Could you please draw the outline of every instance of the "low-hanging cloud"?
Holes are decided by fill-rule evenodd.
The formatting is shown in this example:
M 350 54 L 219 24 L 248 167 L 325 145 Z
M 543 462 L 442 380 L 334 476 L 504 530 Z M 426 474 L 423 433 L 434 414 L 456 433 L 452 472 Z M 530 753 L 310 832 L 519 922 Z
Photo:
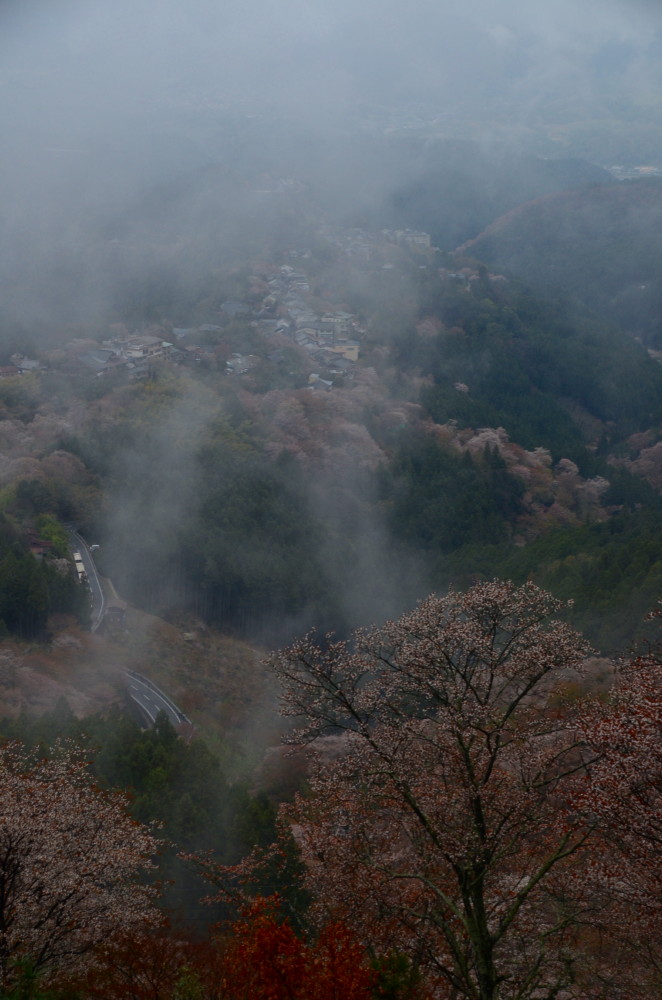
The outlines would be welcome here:
M 240 187 L 247 173 L 300 171 L 331 204 L 345 203 L 345 217 L 371 211 L 400 186 L 416 182 L 420 165 L 403 162 L 388 168 L 374 151 L 368 159 L 357 138 L 376 121 L 383 132 L 400 107 L 426 107 L 424 117 L 461 133 L 464 124 L 478 123 L 488 143 L 494 130 L 511 124 L 525 133 L 549 112 L 579 102 L 598 109 L 614 97 L 649 102 L 661 80 L 662 10 L 648 0 L 548 0 L 476 0 L 461 8 L 447 0 L 415 0 L 406 7 L 394 0 L 225 0 L 166 0 L 156 5 L 143 0 L 10 0 L 0 7 L 0 124 L 2 131 L 0 230 L 0 323 L 27 326 L 57 322 L 90 325 L 106 323 L 115 296 L 111 240 L 123 239 L 134 222 L 143 235 L 130 257 L 131 267 L 148 267 L 154 213 L 143 221 L 144 206 L 156 190 L 176 179 L 187 198 L 162 196 L 157 215 L 168 220 L 169 241 L 186 229 L 201 170 L 220 163 L 235 172 L 238 182 L 219 217 L 219 238 L 231 246 L 238 232 L 253 224 L 257 207 Z M 191 251 L 183 270 L 198 268 L 198 257 Z
M 374 110 L 423 105 L 429 119 L 452 117 L 456 133 L 464 122 L 481 122 L 487 138 L 492 120 L 534 128 L 541 108 L 580 99 L 595 107 L 614 96 L 648 101 L 661 80 L 662 10 L 650 0 L 549 0 L 474 1 L 462 8 L 445 0 L 415 0 L 405 7 L 394 0 L 225 0 L 165 0 L 157 5 L 141 0 L 10 0 L 0 7 L 0 126 L 3 136 L 0 181 L 4 197 L 0 210 L 0 274 L 3 316 L 12 320 L 47 322 L 59 287 L 72 300 L 71 321 L 85 322 L 107 313 L 113 282 L 105 255 L 89 246 L 118 236 L 128 214 L 139 215 L 145 195 L 159 185 L 187 175 L 210 164 L 225 163 L 242 173 L 303 163 L 318 188 L 348 199 L 355 214 L 385 198 L 394 184 L 413 179 L 382 172 L 376 159 L 356 171 L 356 136 Z M 60 277 L 81 268 L 84 276 L 75 295 Z M 233 204 L 234 230 L 241 226 L 242 199 Z M 175 211 L 170 231 L 181 228 Z M 371 182 L 355 185 L 362 172 Z M 240 135 L 229 119 L 242 121 Z M 380 117 L 380 128 L 388 124 L 388 112 Z

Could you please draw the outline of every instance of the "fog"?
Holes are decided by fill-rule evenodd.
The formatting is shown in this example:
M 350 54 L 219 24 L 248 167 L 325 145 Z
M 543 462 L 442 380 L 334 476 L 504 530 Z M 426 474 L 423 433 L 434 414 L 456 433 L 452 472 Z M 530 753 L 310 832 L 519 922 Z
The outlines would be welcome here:
M 428 230 L 446 251 L 478 235 L 498 215 L 522 201 L 563 187 L 567 162 L 586 161 L 573 175 L 599 184 L 602 168 L 618 163 L 662 165 L 662 119 L 658 98 L 662 77 L 662 10 L 647 0 L 473 0 L 462 8 L 448 0 L 223 0 L 162 0 L 158 5 L 140 0 L 6 0 L 0 7 L 0 188 L 0 343 L 4 362 L 18 346 L 29 352 L 61 345 L 74 337 L 105 338 L 110 323 L 188 325 L 187 309 L 202 301 L 205 278 L 281 246 L 304 244 L 322 223 L 371 226 L 410 225 Z M 153 536 L 145 552 L 158 552 L 160 532 L 172 534 L 197 491 L 196 472 L 185 442 L 201 440 L 218 404 L 179 398 L 145 453 L 137 442 L 115 467 L 108 531 L 111 538 L 151 510 Z M 368 578 L 378 579 L 390 609 L 399 603 L 380 524 L 370 523 L 360 533 L 359 567 L 346 603 L 357 602 Z M 309 501 L 317 517 L 324 517 L 335 472 L 326 470 Z M 281 201 L 264 195 L 274 178 L 294 185 Z M 154 314 L 150 291 L 156 285 L 168 292 L 158 303 L 166 314 Z M 149 459 L 151 495 L 136 485 Z M 364 601 L 372 616 L 382 598 Z
M 643 101 L 660 82 L 661 15 L 656 3 L 610 0 L 494 3 L 476 0 L 460 11 L 455 4 L 418 0 L 406 6 L 387 0 L 362 0 L 358 2 L 251 0 L 247 3 L 165 2 L 159 4 L 71 0 L 31 2 L 4 3 L 0 14 L 4 190 L 14 198 L 62 197 L 77 191 L 88 204 L 103 204 L 111 213 L 128 193 L 186 165 L 230 154 L 223 115 L 286 117 L 298 121 L 313 137 L 334 136 L 332 130 L 365 123 L 375 109 L 394 116 L 403 105 L 419 105 L 430 119 L 449 117 L 458 131 L 458 115 L 478 119 L 487 132 L 490 122 L 532 124 L 549 102 L 570 95 L 598 110 L 606 97 Z
M 128 216 L 139 217 L 145 193 L 198 167 L 224 163 L 244 176 L 261 171 L 296 170 L 333 189 L 334 198 L 368 199 L 370 208 L 417 169 L 401 159 L 381 176 L 374 160 L 369 162 L 370 181 L 356 194 L 356 179 L 364 173 L 357 136 L 390 134 L 394 129 L 421 136 L 469 136 L 484 142 L 527 143 L 546 156 L 565 152 L 535 133 L 539 125 L 602 117 L 634 102 L 643 112 L 655 111 L 654 96 L 661 79 L 662 19 L 658 4 L 634 0 L 586 0 L 580 6 L 567 0 L 498 3 L 476 0 L 460 11 L 456 4 L 417 0 L 407 5 L 385 0 L 342 2 L 319 0 L 227 2 L 106 2 L 102 0 L 18 0 L 4 3 L 0 11 L 0 125 L 2 129 L 0 274 L 5 275 L 4 314 L 18 321 L 48 318 L 56 291 L 58 254 L 65 273 L 88 248 L 88 241 L 123 235 L 112 231 Z M 69 318 L 88 321 L 109 306 L 107 263 L 104 258 L 76 294 Z M 233 226 L 245 224 L 234 196 Z
M 229 101 L 264 101 L 284 112 L 303 113 L 321 126 L 321 112 L 343 115 L 358 101 L 414 99 L 448 103 L 480 92 L 494 96 L 519 82 L 526 87 L 544 80 L 563 90 L 562 76 L 590 80 L 595 64 L 619 49 L 612 72 L 629 77 L 633 87 L 639 72 L 656 72 L 650 63 L 660 25 L 657 4 L 634 0 L 585 0 L 580 6 L 568 0 L 496 3 L 475 0 L 460 11 L 455 4 L 418 0 L 407 6 L 389 0 L 363 0 L 359 3 L 322 0 L 227 2 L 221 5 L 199 0 L 184 4 L 167 0 L 156 9 L 147 3 L 64 0 L 58 3 L 28 1 L 3 4 L 3 75 L 15 101 L 25 87 L 15 120 L 36 122 L 43 115 L 70 137 L 81 137 L 97 116 L 108 116 L 100 131 L 160 103 L 197 94 Z

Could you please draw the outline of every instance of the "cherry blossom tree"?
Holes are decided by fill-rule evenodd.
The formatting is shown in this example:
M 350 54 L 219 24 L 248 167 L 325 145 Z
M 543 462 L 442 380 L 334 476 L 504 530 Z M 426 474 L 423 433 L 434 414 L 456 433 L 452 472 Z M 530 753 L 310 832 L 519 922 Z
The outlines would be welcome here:
M 32 968 L 51 976 L 65 965 L 68 973 L 84 966 L 92 948 L 118 926 L 130 930 L 155 921 L 154 890 L 136 879 L 151 866 L 157 843 L 149 831 L 128 817 L 123 796 L 103 792 L 94 785 L 81 752 L 61 745 L 50 759 L 37 760 L 15 743 L 0 748 L 0 986 L 10 984 L 16 960 L 29 957 Z
M 587 861 L 594 821 L 570 805 L 570 791 L 577 776 L 588 764 L 571 714 L 554 711 L 551 695 L 571 671 L 580 670 L 589 650 L 581 636 L 555 617 L 564 606 L 536 586 L 493 582 L 478 584 L 466 593 L 431 597 L 397 621 L 355 635 L 351 642 L 318 641 L 310 635 L 273 659 L 285 687 L 285 711 L 301 722 L 291 741 L 323 746 L 322 737 L 344 733 L 344 749 L 332 762 L 320 761 L 308 796 L 298 798 L 290 818 L 305 861 L 318 920 L 341 919 L 378 952 L 405 951 L 419 966 L 434 997 L 480 1000 L 568 997 L 582 995 L 574 973 L 578 923 L 591 905 L 576 874 Z
M 578 788 L 575 806 L 594 815 L 601 841 L 584 876 L 593 896 L 604 903 L 596 923 L 601 933 L 599 955 L 605 968 L 596 970 L 595 978 L 618 978 L 628 998 L 659 995 L 662 975 L 662 661 L 653 649 L 620 664 L 611 699 L 606 703 L 596 703 L 581 719 L 580 730 L 595 759 Z
M 593 711 L 582 720 L 582 733 L 596 756 L 584 788 L 587 805 L 602 818 L 602 826 L 622 853 L 631 860 L 642 882 L 651 885 L 651 902 L 662 907 L 662 871 L 657 863 L 662 855 L 662 663 L 656 656 L 646 654 L 625 662 L 620 667 L 611 700 L 608 704 L 596 703 Z

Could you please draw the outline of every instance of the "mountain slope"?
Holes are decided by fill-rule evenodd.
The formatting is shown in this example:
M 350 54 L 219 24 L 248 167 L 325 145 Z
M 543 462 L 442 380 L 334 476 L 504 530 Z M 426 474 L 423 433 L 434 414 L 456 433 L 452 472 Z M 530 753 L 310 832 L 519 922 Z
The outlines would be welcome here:
M 476 238 L 462 245 L 456 253 L 476 256 L 494 268 L 514 275 L 539 291 L 570 294 L 652 347 L 662 346 L 662 275 L 659 264 L 662 247 L 662 179 L 647 178 L 554 194 L 522 206 L 498 219 Z

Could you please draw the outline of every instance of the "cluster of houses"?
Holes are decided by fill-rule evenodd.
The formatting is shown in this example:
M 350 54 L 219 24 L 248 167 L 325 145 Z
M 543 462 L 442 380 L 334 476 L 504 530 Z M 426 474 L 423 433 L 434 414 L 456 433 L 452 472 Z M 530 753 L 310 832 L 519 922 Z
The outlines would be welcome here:
M 429 233 L 408 229 L 370 231 L 357 227 L 346 229 L 339 229 L 327 226 L 322 228 L 322 236 L 347 259 L 364 263 L 369 262 L 392 266 L 398 256 L 397 252 L 398 248 L 419 254 L 426 258 L 436 251 L 432 244 L 432 239 Z
M 131 332 L 121 323 L 110 328 L 111 336 L 99 345 L 91 341 L 72 341 L 66 346 L 67 358 L 66 366 L 79 372 L 88 372 L 94 378 L 104 378 L 121 371 L 130 380 L 147 379 L 156 362 L 193 365 L 205 361 L 219 363 L 213 349 L 199 344 L 222 334 L 226 324 L 239 320 L 248 322 L 265 336 L 281 342 L 283 338 L 290 340 L 309 355 L 311 372 L 310 387 L 328 389 L 339 375 L 350 379 L 360 351 L 359 342 L 355 339 L 356 323 L 353 315 L 339 310 L 319 315 L 312 310 L 305 298 L 309 285 L 307 275 L 289 265 L 284 265 L 266 276 L 267 292 L 257 309 L 241 301 L 225 301 L 221 307 L 220 323 L 183 328 L 173 328 L 171 333 L 159 326 L 148 327 L 139 332 Z M 260 360 L 256 355 L 234 353 L 224 362 L 227 376 L 245 376 Z M 21 374 L 21 370 L 16 363 L 7 374 Z
M 250 302 L 230 300 L 222 303 L 217 323 L 193 327 L 171 328 L 152 325 L 132 332 L 122 323 L 110 327 L 110 337 L 99 344 L 91 340 L 71 340 L 64 348 L 66 357 L 58 363 L 67 369 L 101 379 L 120 372 L 130 380 L 147 379 L 157 363 L 194 365 L 203 362 L 225 366 L 225 374 L 234 377 L 245 375 L 262 360 L 251 354 L 234 353 L 229 357 L 212 343 L 222 341 L 224 328 L 238 321 L 248 323 L 268 340 L 274 339 L 274 351 L 266 357 L 279 361 L 284 340 L 289 340 L 309 357 L 309 384 L 312 390 L 329 390 L 337 378 L 351 379 L 360 355 L 359 335 L 361 330 L 354 315 L 342 310 L 331 310 L 319 315 L 310 304 L 310 281 L 304 267 L 313 254 L 306 247 L 286 251 L 285 257 L 290 263 L 261 272 L 261 277 L 252 279 L 261 287 L 260 303 L 253 294 Z M 373 233 L 360 229 L 326 231 L 325 237 L 347 257 L 359 257 L 376 262 L 404 249 L 429 254 L 432 250 L 430 234 L 411 230 L 383 230 Z M 0 378 L 16 376 L 44 366 L 21 355 L 13 355 L 9 366 L 0 367 Z
M 444 268 L 438 268 L 438 273 L 441 279 L 445 281 L 457 283 L 467 288 L 482 279 L 476 267 L 465 266 L 455 271 Z M 490 273 L 487 274 L 487 279 L 493 284 L 502 284 L 507 283 L 508 279 L 503 275 Z
M 130 334 L 117 329 L 114 336 L 102 342 L 101 346 L 93 347 L 75 354 L 75 362 L 78 367 L 88 370 L 95 378 L 105 377 L 119 370 L 124 370 L 130 379 L 147 378 L 150 372 L 150 367 L 156 359 L 172 360 L 173 353 L 177 350 L 173 344 L 159 336 L 159 327 L 152 333 L 148 332 Z
M 357 326 L 355 318 L 352 314 L 339 310 L 318 315 L 304 298 L 309 290 L 308 276 L 290 265 L 283 265 L 277 272 L 267 275 L 268 294 L 265 298 L 254 322 L 258 330 L 267 336 L 271 334 L 290 339 L 309 355 L 311 363 L 319 370 L 311 373 L 310 384 L 315 389 L 331 387 L 334 378 L 341 376 L 351 378 L 354 366 L 359 359 L 360 345 L 355 337 Z M 301 251 L 300 256 L 305 256 L 305 252 Z
M 381 231 L 386 240 L 411 250 L 431 250 L 431 238 L 430 234 L 420 231 L 407 229 L 403 230 L 387 230 L 385 229 Z
M 39 361 L 31 359 L 19 353 L 16 353 L 11 356 L 9 365 L 0 366 L 0 378 L 10 378 L 41 370 L 43 367 Z
M 175 365 L 193 365 L 214 360 L 213 351 L 194 342 L 211 332 L 222 332 L 222 326 L 206 324 L 195 328 L 172 329 L 172 340 L 166 339 L 168 335 L 164 328 L 152 325 L 141 331 L 129 332 L 122 323 L 111 327 L 112 336 L 98 345 L 85 341 L 71 341 L 65 347 L 68 357 L 65 367 L 78 372 L 88 371 L 93 378 L 104 378 L 121 371 L 131 381 L 149 378 L 156 362 L 164 362 Z

